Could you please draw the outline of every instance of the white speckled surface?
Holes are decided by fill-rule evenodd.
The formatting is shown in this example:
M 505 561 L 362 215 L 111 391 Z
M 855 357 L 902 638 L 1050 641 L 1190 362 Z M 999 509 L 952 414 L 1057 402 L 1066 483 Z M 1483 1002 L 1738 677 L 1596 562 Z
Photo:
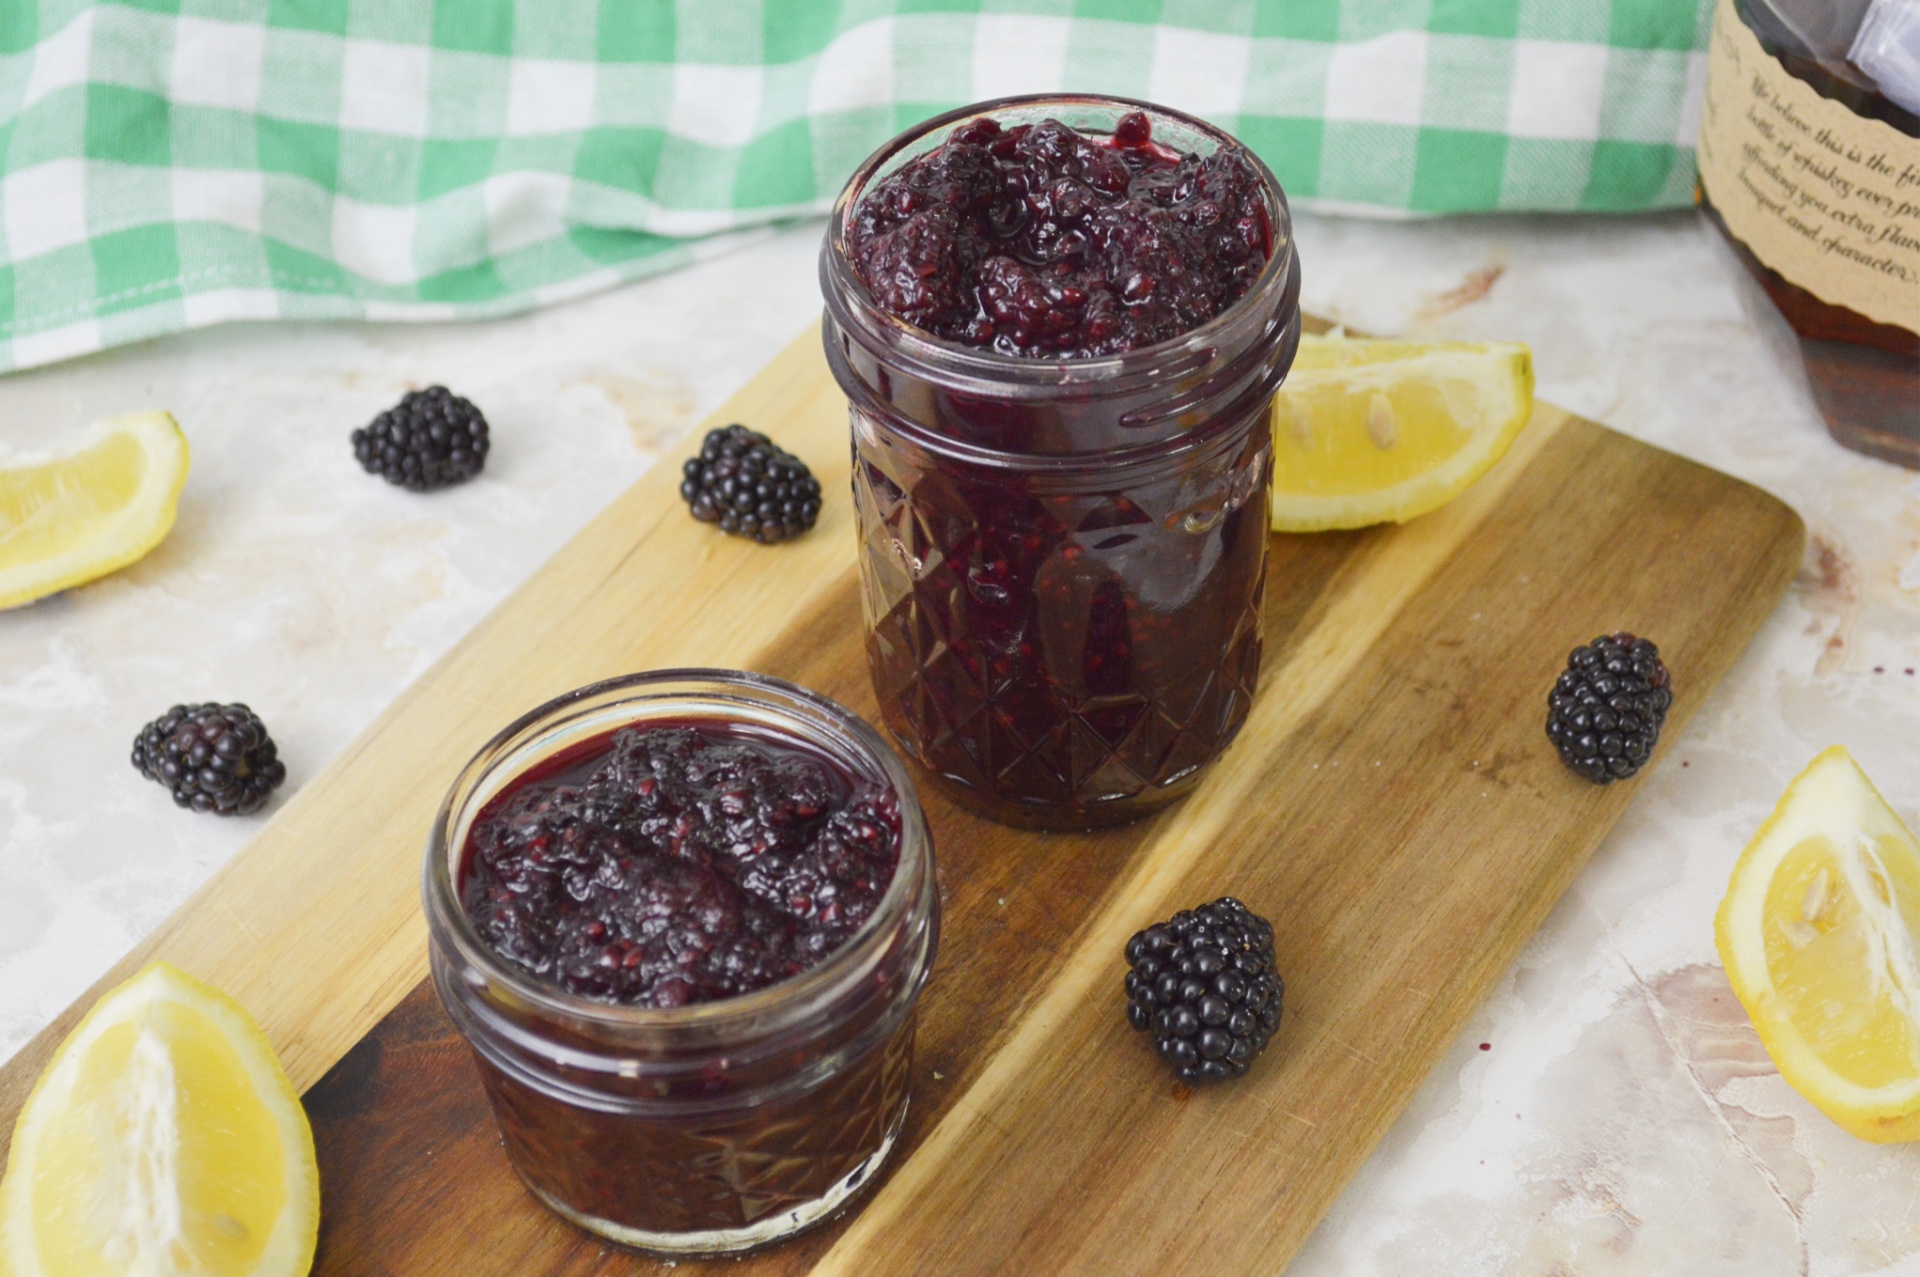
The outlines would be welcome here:
M 1920 1148 L 1867 1146 L 1838 1131 L 1778 1079 L 1715 965 L 1710 920 L 1734 858 L 1790 777 L 1827 743 L 1845 742 L 1910 823 L 1920 818 L 1920 476 L 1839 450 L 1742 308 L 1728 268 L 1691 214 L 1632 220 L 1517 218 L 1395 224 L 1300 218 L 1308 308 L 1375 332 L 1530 341 L 1544 398 L 1773 490 L 1803 513 L 1813 537 L 1807 570 L 1758 639 L 1640 788 L 1638 800 L 1294 1264 L 1296 1277 L 1733 1275 L 1920 1273 Z M 680 273 L 523 318 L 463 327 L 225 327 L 0 380 L 0 444 L 44 448 L 94 417 L 153 405 L 172 408 L 191 438 L 195 463 L 175 532 L 153 556 L 110 579 L 0 619 L 0 1057 L 11 1053 L 241 846 L 258 825 L 185 814 L 125 762 L 139 725 L 178 700 L 248 700 L 271 723 L 296 786 L 315 775 L 400 689 L 817 313 L 811 223 Z M 494 425 L 495 451 L 480 482 L 423 499 L 369 480 L 356 469 L 344 437 L 410 385 L 438 380 L 480 402 Z

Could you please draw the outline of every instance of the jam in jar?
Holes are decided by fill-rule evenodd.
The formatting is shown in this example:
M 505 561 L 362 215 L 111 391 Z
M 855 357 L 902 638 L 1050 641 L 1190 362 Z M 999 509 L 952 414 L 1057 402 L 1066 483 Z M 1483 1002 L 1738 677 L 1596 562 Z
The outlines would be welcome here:
M 1230 742 L 1246 716 L 1258 677 L 1272 462 L 1270 404 L 1299 343 L 1298 272 L 1284 195 L 1261 161 L 1220 130 L 1180 113 L 1121 99 L 1050 96 L 1001 100 L 942 116 L 897 138 L 857 171 L 836 205 L 821 257 L 827 360 L 850 399 L 868 659 L 883 719 L 902 747 L 968 807 L 1008 824 L 1080 829 L 1132 819 L 1181 797 Z
M 831 703 L 777 680 L 724 671 L 667 671 L 594 685 L 537 709 L 487 746 L 456 782 L 430 840 L 425 886 L 433 974 L 444 1005 L 471 1046 L 511 1161 L 533 1193 L 565 1218 L 613 1242 L 664 1254 L 721 1255 L 772 1242 L 828 1217 L 873 1179 L 897 1135 L 908 1101 L 915 1005 L 938 939 L 929 837 L 903 770 L 869 727 Z

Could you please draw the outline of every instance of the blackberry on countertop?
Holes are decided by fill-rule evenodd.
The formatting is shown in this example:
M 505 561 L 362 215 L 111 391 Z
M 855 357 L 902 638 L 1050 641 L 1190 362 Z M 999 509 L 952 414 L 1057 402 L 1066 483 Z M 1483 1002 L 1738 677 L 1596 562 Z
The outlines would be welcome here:
M 366 471 L 412 491 L 425 492 L 461 483 L 481 473 L 490 446 L 489 425 L 475 404 L 437 385 L 405 394 L 395 406 L 380 413 L 366 426 L 352 431 L 351 440 L 356 458 Z
M 1241 1076 L 1267 1043 L 1280 1022 L 1284 985 L 1275 965 L 1272 926 L 1233 897 L 1224 897 L 1137 932 L 1126 945 L 1128 1018 L 1134 1029 L 1151 1033 L 1158 1052 L 1184 1083 L 1195 1084 Z
M 273 790 L 283 783 L 287 773 L 264 723 L 245 704 L 177 705 L 142 729 L 133 745 L 132 762 L 143 775 L 168 787 L 178 805 L 221 815 L 248 815 L 264 806 Z
M 1599 637 L 1570 653 L 1567 670 L 1560 675 L 1550 694 L 1546 732 L 1567 766 L 1590 781 L 1602 785 L 1633 776 L 1650 757 L 1673 699 L 1671 676 L 1652 641 L 1624 632 Z
M 804 462 L 773 444 L 767 436 L 737 424 L 708 432 L 698 455 L 685 461 L 680 491 L 696 520 L 719 524 L 723 531 L 769 544 L 795 538 L 815 525 L 821 508 L 821 487 Z

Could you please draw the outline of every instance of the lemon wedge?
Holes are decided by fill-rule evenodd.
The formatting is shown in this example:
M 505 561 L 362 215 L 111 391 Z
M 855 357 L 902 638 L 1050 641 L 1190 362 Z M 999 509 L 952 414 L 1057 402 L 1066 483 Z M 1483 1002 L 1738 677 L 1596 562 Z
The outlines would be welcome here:
M 1529 349 L 1521 344 L 1377 340 L 1307 335 L 1275 401 L 1275 473 L 1271 524 L 1276 531 L 1299 532 L 1361 527 L 1384 522 L 1404 522 L 1445 504 L 1488 470 L 1505 453 L 1531 415 L 1533 382 Z
M 1782 1076 L 1840 1127 L 1865 1140 L 1887 1142 L 1920 1139 L 1920 866 L 1920 844 L 1842 746 L 1824 751 L 1793 781 L 1740 857 L 1715 921 L 1716 942 L 1730 982 Z
M 264 1035 L 232 999 L 164 963 L 155 963 L 101 998 L 59 1048 L 20 1113 L 0 1194 L 0 1272 L 13 1277 L 299 1277 L 311 1268 L 319 1218 L 318 1175 L 311 1133 L 303 1108 Z
M 14 606 L 90 581 L 140 559 L 164 538 L 174 522 L 177 500 L 189 468 L 188 444 L 174 418 L 162 411 L 116 417 L 96 424 L 66 454 L 43 460 L 10 464 L 0 455 L 0 609 Z

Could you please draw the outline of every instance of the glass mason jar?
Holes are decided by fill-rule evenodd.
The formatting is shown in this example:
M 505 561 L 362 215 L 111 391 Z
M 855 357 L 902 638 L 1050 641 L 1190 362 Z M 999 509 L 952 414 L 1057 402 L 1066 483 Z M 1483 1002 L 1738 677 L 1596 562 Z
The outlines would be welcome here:
M 1244 296 L 1218 316 L 1177 338 L 1120 355 L 1074 359 L 1024 359 L 937 338 L 877 308 L 847 255 L 854 208 L 867 188 L 980 116 L 1010 125 L 1054 118 L 1088 133 L 1109 133 L 1128 112 L 1147 113 L 1155 143 L 1188 154 L 1241 145 L 1201 120 L 1149 104 L 1103 97 L 1037 96 L 986 102 L 935 118 L 891 141 L 858 169 L 836 203 L 820 258 L 827 360 L 850 402 L 867 654 L 883 720 L 906 752 L 942 781 L 961 804 L 1004 823 L 1034 828 L 1088 828 L 1133 819 L 1181 797 L 1242 726 L 1258 681 L 1272 464 L 1270 403 L 1298 348 L 1300 279 L 1284 194 L 1263 163 L 1246 154 L 1260 182 L 1270 242 L 1268 263 Z
M 672 670 L 626 677 L 578 689 L 529 713 L 488 743 L 455 780 L 429 836 L 423 884 L 432 976 L 446 1011 L 471 1048 L 512 1164 L 540 1201 L 588 1232 L 626 1246 L 669 1255 L 724 1255 L 777 1241 L 827 1218 L 873 1180 L 898 1135 L 908 1105 L 916 1002 L 938 947 L 938 909 L 930 838 L 905 768 L 872 728 L 825 698 L 776 679 L 736 671 Z M 898 795 L 901 827 L 897 870 L 869 920 L 821 964 L 780 982 L 738 997 L 665 1009 L 611 1004 L 576 996 L 504 962 L 478 934 L 461 905 L 460 883 L 469 829 L 487 803 L 547 761 L 617 729 L 650 721 L 731 723 L 766 737 L 792 739 L 861 780 L 886 786 Z

